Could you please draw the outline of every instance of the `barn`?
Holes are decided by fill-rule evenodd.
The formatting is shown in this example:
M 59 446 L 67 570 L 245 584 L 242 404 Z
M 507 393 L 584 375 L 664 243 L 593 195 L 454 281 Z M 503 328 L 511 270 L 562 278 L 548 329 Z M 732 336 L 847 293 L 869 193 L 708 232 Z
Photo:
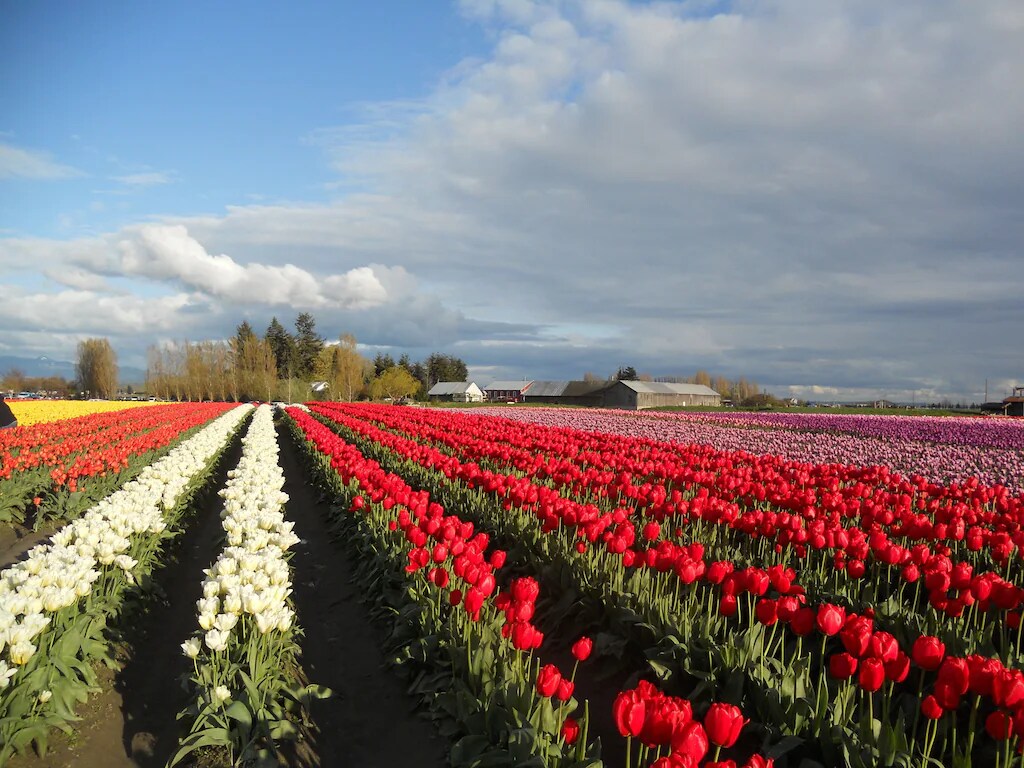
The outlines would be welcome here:
M 522 398 L 527 403 L 544 403 L 581 406 L 601 406 L 600 390 L 606 386 L 606 382 L 570 381 L 534 381 Z
M 529 380 L 526 381 L 495 381 L 484 387 L 484 392 L 488 401 L 495 402 L 522 402 L 527 391 L 531 388 L 533 381 Z
M 484 392 L 473 382 L 438 382 L 427 392 L 428 400 L 433 401 L 476 402 L 482 402 L 484 398 Z
M 603 407 L 636 410 L 656 407 L 679 406 L 721 406 L 721 395 L 705 385 L 634 381 L 617 381 L 600 391 Z

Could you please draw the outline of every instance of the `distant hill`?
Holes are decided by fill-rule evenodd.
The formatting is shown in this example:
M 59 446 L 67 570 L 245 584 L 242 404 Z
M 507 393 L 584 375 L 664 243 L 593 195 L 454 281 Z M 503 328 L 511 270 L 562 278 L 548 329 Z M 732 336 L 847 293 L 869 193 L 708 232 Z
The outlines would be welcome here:
M 67 361 L 56 360 L 43 356 L 33 358 L 4 355 L 0 355 L 0 376 L 13 368 L 20 370 L 27 376 L 34 377 L 59 376 L 69 380 L 75 378 L 75 363 Z M 140 385 L 145 382 L 146 374 L 144 369 L 127 366 L 119 366 L 119 378 L 122 385 Z

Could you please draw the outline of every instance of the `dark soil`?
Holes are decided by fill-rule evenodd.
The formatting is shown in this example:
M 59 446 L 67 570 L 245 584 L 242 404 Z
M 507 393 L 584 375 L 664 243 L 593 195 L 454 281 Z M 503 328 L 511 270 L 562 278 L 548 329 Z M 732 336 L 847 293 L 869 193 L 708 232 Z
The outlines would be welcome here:
M 0 570 L 4 569 L 21 559 L 34 546 L 53 534 L 57 529 L 52 526 L 48 526 L 39 531 L 33 531 L 31 527 L 16 523 L 9 523 L 0 527 Z
M 295 532 L 303 541 L 295 547 L 293 589 L 299 624 L 304 630 L 302 665 L 310 681 L 329 687 L 334 692 L 330 698 L 312 703 L 312 716 L 318 727 L 313 747 L 323 768 L 346 765 L 367 768 L 391 768 L 404 765 L 425 768 L 447 765 L 447 746 L 426 719 L 414 714 L 415 703 L 397 673 L 388 668 L 381 649 L 383 630 L 373 625 L 355 583 L 351 563 L 338 547 L 331 543 L 325 523 L 329 509 L 307 478 L 289 438 L 281 434 L 281 463 L 286 479 L 284 490 L 290 497 L 285 517 L 295 522 Z

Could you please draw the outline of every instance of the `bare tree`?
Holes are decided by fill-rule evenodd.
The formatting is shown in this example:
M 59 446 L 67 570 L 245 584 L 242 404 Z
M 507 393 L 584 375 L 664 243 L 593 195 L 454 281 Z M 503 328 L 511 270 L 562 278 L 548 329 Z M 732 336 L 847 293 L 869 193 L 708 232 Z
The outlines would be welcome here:
M 78 358 L 76 366 L 76 374 L 79 387 L 82 391 L 86 391 L 92 397 L 112 398 L 116 395 L 118 386 L 118 369 L 116 355 L 108 340 L 104 338 L 89 338 L 78 343 Z

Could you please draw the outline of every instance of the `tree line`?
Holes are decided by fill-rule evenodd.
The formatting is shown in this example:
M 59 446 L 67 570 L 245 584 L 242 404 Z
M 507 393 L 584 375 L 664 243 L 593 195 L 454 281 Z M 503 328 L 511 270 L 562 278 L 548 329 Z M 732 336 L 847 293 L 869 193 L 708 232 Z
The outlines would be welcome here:
M 328 343 L 317 331 L 315 318 L 309 313 L 302 313 L 296 318 L 293 331 L 289 331 L 275 316 L 261 337 L 246 320 L 237 327 L 235 335 L 227 341 L 184 342 L 151 346 L 147 358 L 147 391 L 162 399 L 242 401 L 246 400 L 287 401 L 314 399 L 353 400 L 369 397 L 375 399 L 423 398 L 427 390 L 438 380 L 464 380 L 468 374 L 466 363 L 457 357 L 435 353 L 416 363 L 405 354 L 396 362 L 390 355 L 379 353 L 371 362 L 358 351 L 356 338 L 350 334 L 341 334 L 336 342 Z

